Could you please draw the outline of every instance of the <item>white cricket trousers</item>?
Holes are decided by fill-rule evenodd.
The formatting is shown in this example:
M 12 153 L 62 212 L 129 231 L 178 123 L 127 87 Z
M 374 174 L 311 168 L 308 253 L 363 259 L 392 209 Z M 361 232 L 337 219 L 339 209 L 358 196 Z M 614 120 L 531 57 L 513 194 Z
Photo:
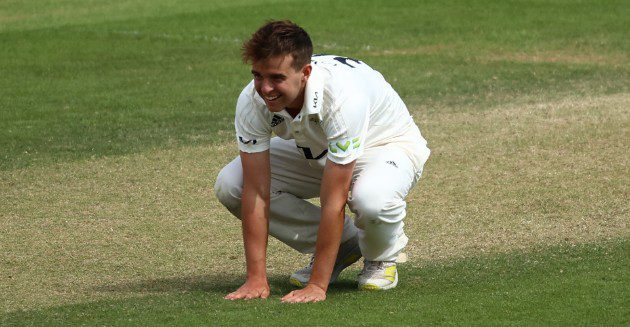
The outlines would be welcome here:
M 407 245 L 408 239 L 403 230 L 406 207 L 405 197 L 418 180 L 422 171 L 416 171 L 406 152 L 394 144 L 366 149 L 355 165 L 348 203 L 350 210 L 356 215 L 354 223 L 346 214 L 341 242 L 357 236 L 361 251 L 366 260 L 379 261 L 395 261 L 399 252 Z M 270 152 L 271 176 L 269 234 L 301 253 L 314 253 L 321 212 L 319 207 L 305 200 L 319 197 L 323 167 L 314 162 L 310 165 L 303 153 L 296 145 L 294 140 L 285 140 L 275 136 L 271 139 Z M 241 196 L 243 187 L 243 177 L 241 159 L 237 157 L 220 171 L 214 188 L 217 198 L 235 216 L 240 219 Z

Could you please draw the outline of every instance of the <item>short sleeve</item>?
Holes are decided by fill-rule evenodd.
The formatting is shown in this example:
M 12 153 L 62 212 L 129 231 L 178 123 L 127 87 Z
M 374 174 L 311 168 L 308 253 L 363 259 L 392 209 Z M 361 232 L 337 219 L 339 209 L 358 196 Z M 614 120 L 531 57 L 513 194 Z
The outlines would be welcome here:
M 270 145 L 271 127 L 266 119 L 265 112 L 258 107 L 253 98 L 253 86 L 251 82 L 239 96 L 236 107 L 235 120 L 236 137 L 239 149 L 241 151 L 249 153 L 261 152 L 269 149 Z
M 328 151 L 327 158 L 332 161 L 338 164 L 348 164 L 360 157 L 363 153 L 369 120 L 369 104 L 361 97 L 355 97 L 351 96 L 346 98 L 343 102 L 333 104 L 326 112 L 323 118 L 323 125 L 326 135 L 328 143 Z

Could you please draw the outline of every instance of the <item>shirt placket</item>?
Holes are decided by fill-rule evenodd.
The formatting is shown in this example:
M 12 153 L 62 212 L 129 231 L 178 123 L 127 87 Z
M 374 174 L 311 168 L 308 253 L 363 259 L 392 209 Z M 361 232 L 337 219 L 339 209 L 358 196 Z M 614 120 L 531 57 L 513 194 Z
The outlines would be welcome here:
M 298 115 L 292 122 L 291 120 L 291 127 L 293 134 L 295 140 L 297 144 L 304 146 L 305 144 L 306 138 L 304 134 L 304 127 L 302 123 L 301 116 L 302 115 Z

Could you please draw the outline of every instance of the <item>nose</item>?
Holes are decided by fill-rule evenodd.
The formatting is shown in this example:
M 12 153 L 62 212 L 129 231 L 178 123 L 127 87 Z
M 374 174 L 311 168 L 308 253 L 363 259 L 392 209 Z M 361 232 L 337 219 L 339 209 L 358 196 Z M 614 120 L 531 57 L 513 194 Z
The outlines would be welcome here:
M 263 79 L 261 83 L 261 92 L 264 94 L 268 94 L 272 92 L 274 88 L 273 87 L 272 83 L 267 79 Z

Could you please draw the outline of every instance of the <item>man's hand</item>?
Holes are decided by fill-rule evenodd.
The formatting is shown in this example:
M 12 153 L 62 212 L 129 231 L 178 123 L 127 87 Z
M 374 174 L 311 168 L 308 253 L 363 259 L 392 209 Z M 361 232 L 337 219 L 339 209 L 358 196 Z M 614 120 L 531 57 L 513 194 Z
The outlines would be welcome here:
M 248 280 L 240 287 L 235 291 L 225 296 L 224 299 L 231 300 L 245 299 L 246 300 L 258 298 L 266 299 L 270 293 L 270 288 L 266 279 L 258 281 L 252 281 Z
M 283 297 L 281 301 L 285 303 L 300 303 L 315 302 L 324 301 L 326 298 L 326 291 L 318 286 L 311 284 L 307 284 L 307 286 L 302 289 L 291 292 Z

